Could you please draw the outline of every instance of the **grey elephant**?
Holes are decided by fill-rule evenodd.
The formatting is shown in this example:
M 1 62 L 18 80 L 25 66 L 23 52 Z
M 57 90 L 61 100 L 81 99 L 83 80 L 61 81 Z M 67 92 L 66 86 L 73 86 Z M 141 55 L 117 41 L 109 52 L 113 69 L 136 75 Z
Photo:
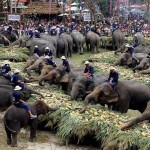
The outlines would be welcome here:
M 145 70 L 139 71 L 140 74 L 150 74 L 150 67 Z
M 133 59 L 130 53 L 122 53 L 117 59 L 114 63 L 114 65 L 127 65 L 128 67 L 132 67 L 132 68 L 136 66 L 137 64 L 136 60 Z M 140 61 L 144 58 L 147 57 L 147 54 L 141 53 L 135 53 L 135 57 Z
M 94 99 L 96 103 L 105 104 L 113 105 L 113 109 L 122 113 L 126 113 L 128 110 L 129 109 L 137 110 L 142 113 L 142 115 L 132 120 L 128 123 L 122 126 L 121 129 L 126 129 L 133 126 L 134 125 L 145 120 L 149 120 L 150 118 L 150 91 L 149 87 L 142 83 L 138 82 L 134 80 L 122 80 L 124 81 L 119 81 L 115 88 L 117 89 L 115 91 L 108 82 L 102 84 L 96 87 L 93 92 L 92 92 L 88 95 L 86 97 L 84 101 L 84 105 L 80 113 L 82 113 L 85 111 L 90 100 Z
M 53 51 L 53 53 L 54 57 L 56 53 L 56 49 L 55 47 L 52 43 L 47 40 L 40 38 L 30 38 L 26 36 L 22 36 L 24 37 L 19 37 L 19 39 L 12 43 L 8 49 L 9 50 L 11 50 L 12 47 L 16 45 L 18 45 L 22 47 L 26 47 L 29 48 L 30 52 L 30 55 L 33 55 L 36 44 L 37 45 L 40 51 L 40 56 L 44 54 L 45 48 L 48 47 Z
M 71 99 L 74 100 L 78 100 L 76 99 L 80 98 L 84 99 L 87 94 L 93 91 L 94 88 L 98 85 L 104 82 L 107 79 L 103 76 L 99 76 L 101 75 L 97 76 L 95 74 L 93 81 L 91 82 L 92 81 L 88 81 L 88 80 L 85 76 L 81 75 L 79 75 L 75 80 L 72 86 L 71 93 L 70 91 Z
M 142 45 L 144 41 L 144 35 L 140 32 L 138 32 L 134 35 L 133 40 L 134 41 L 135 41 L 136 36 L 139 42 L 139 45 Z M 134 42 L 133 41 L 133 43 L 134 43 Z
M 14 87 L 11 85 L 0 85 L 0 92 L 1 90 L 0 95 L 0 108 L 4 109 L 8 107 L 13 104 L 12 94 L 14 90 Z M 43 97 L 44 96 L 31 88 L 27 86 L 25 86 L 21 92 L 24 100 L 27 101 L 31 96 L 31 94 L 35 94 L 39 95 Z
M 135 73 L 136 70 L 145 70 L 149 68 L 150 66 L 150 59 L 148 58 L 143 58 L 137 66 L 132 69 Z
M 114 51 L 116 46 L 118 50 L 124 43 L 125 37 L 124 33 L 123 33 L 119 30 L 115 30 L 112 35 L 112 39 L 113 43 L 112 41 L 113 47 L 113 49 Z
M 72 54 L 73 44 L 73 40 L 71 36 L 66 33 L 63 33 L 59 36 L 61 37 L 67 42 L 68 46 L 68 56 L 70 56 L 71 58 Z
M 76 52 L 77 50 L 77 53 L 82 54 L 83 54 L 83 45 L 85 41 L 85 39 L 83 35 L 77 30 L 73 30 L 70 35 L 71 35 L 71 36 L 73 40 L 74 48 Z
M 36 70 L 37 69 L 38 70 L 40 66 L 40 65 L 44 65 L 46 62 L 46 60 L 44 56 L 42 56 L 38 58 L 33 64 L 26 68 L 27 73 L 30 77 L 31 73 L 31 70 Z
M 90 31 L 86 34 L 85 39 L 86 44 L 87 48 L 87 51 L 90 51 L 96 53 L 94 52 L 99 52 L 100 40 L 100 39 L 99 35 L 91 31 Z
M 36 139 L 37 122 L 37 118 L 32 120 L 31 121 L 28 113 L 25 109 L 16 107 L 15 105 L 11 105 L 7 110 L 4 116 L 4 123 L 5 129 L 7 136 L 7 144 L 10 145 L 10 143 L 12 147 L 17 147 L 18 145 L 17 140 L 17 136 L 21 128 L 26 126 L 29 125 L 30 125 L 30 140 L 32 143 L 35 137 Z M 46 104 L 42 101 L 38 101 L 32 104 L 29 104 L 29 106 L 31 110 L 32 113 L 39 116 L 41 114 L 45 115 L 47 113 L 51 110 L 48 106 L 47 104 Z

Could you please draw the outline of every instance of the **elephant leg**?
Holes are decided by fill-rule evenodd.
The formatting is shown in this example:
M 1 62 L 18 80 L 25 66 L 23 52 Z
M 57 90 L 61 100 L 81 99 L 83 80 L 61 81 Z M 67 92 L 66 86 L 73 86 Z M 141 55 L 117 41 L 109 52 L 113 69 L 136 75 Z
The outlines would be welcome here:
M 17 133 L 12 133 L 12 141 L 11 146 L 13 147 L 17 147 L 18 146 L 17 141 Z
M 87 51 L 89 51 L 89 44 L 86 42 Z
M 7 136 L 7 144 L 10 145 L 12 141 L 11 138 L 11 132 L 5 127 L 6 132 Z
M 30 142 L 33 142 L 33 139 L 36 138 L 36 134 L 37 124 L 37 119 L 33 120 L 33 121 L 30 127 Z

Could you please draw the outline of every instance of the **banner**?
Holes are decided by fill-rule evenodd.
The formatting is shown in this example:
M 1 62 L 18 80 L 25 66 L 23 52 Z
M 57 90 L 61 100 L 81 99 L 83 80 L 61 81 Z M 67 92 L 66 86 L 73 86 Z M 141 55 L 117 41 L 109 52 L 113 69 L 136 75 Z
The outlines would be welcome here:
M 91 21 L 91 14 L 89 13 L 88 13 L 84 14 L 83 18 L 84 16 L 84 21 Z
M 14 15 L 10 14 L 9 16 L 8 14 L 8 21 L 20 21 L 20 15 Z

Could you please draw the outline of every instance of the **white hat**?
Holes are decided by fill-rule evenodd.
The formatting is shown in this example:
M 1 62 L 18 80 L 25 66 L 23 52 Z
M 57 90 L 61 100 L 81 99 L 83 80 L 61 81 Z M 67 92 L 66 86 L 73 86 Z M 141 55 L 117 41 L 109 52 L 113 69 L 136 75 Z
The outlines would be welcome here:
M 49 59 L 50 58 L 47 54 L 45 57 L 45 59 Z
M 7 59 L 6 61 L 5 59 L 4 64 L 10 64 L 10 63 Z
M 84 65 L 85 63 L 85 65 L 90 63 L 88 62 L 90 61 L 85 61 Z
M 14 73 L 19 73 L 20 72 L 17 68 L 16 70 L 15 68 Z
M 111 67 L 110 65 L 109 70 L 116 70 L 116 68 L 112 66 Z
M 134 36 L 135 37 L 137 37 L 136 33 Z
M 49 49 L 49 47 L 44 48 L 47 49 Z
M 130 47 L 130 45 L 128 44 L 126 44 L 125 47 Z
M 39 46 L 35 45 L 36 48 L 39 48 L 37 47 Z
M 14 90 L 17 91 L 22 89 L 22 87 L 18 86 L 16 86 Z
M 35 32 L 38 32 L 38 30 L 35 30 Z
M 45 33 L 46 34 L 48 34 L 47 30 Z
M 64 56 L 62 56 L 61 59 L 66 59 L 66 57 Z

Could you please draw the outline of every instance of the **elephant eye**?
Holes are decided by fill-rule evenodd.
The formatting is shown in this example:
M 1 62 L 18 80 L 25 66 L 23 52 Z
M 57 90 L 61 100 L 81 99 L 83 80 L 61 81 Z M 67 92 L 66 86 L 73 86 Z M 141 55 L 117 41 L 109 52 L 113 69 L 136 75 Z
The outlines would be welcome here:
M 104 96 L 104 92 L 102 90 L 99 95 L 100 97 Z

